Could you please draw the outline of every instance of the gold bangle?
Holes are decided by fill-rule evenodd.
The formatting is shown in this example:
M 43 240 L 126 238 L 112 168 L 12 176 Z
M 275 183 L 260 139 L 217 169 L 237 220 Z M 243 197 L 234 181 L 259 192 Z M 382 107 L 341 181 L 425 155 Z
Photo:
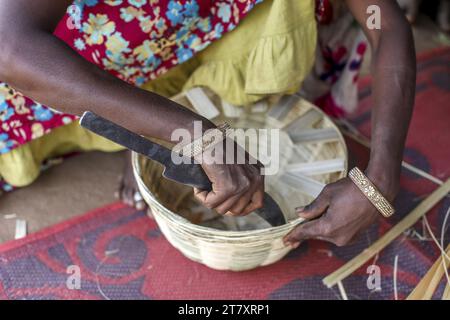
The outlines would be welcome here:
M 379 191 L 376 187 L 364 174 L 359 168 L 355 167 L 349 172 L 348 176 L 383 216 L 387 218 L 394 214 L 395 210 L 393 206 L 389 202 Z
M 180 156 L 187 156 L 192 158 L 204 152 L 208 148 L 217 144 L 221 142 L 229 135 L 231 126 L 227 123 L 223 123 L 218 126 L 214 129 L 208 131 L 201 137 L 195 140 L 191 143 L 184 146 L 179 146 L 172 149 L 173 152 L 180 154 Z

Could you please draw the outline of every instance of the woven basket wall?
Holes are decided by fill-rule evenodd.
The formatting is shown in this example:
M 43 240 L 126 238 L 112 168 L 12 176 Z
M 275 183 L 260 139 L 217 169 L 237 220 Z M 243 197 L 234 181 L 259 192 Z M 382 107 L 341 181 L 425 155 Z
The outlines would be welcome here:
M 238 109 L 232 106 L 224 106 L 218 97 L 205 89 L 204 91 L 220 113 L 212 121 L 219 123 L 226 121 L 236 128 L 281 128 L 280 143 L 280 171 L 275 175 L 265 177 L 266 190 L 280 206 L 288 223 L 278 227 L 263 227 L 257 216 L 252 214 L 246 218 L 223 217 L 200 206 L 193 196 L 192 189 L 162 178 L 162 167 L 158 163 L 136 154 L 132 155 L 134 172 L 140 190 L 162 232 L 170 243 L 188 258 L 215 269 L 239 271 L 251 269 L 273 263 L 279 260 L 292 249 L 283 245 L 282 238 L 302 221 L 296 216 L 294 208 L 310 203 L 317 195 L 323 185 L 337 180 L 345 176 L 347 171 L 347 149 L 343 138 L 338 129 L 324 113 L 311 104 L 295 96 L 285 97 L 273 97 L 256 105 Z M 172 99 L 185 106 L 203 112 L 183 94 Z M 339 165 L 337 170 L 329 165 L 334 163 L 336 158 Z M 248 228 L 253 222 L 257 229 Z M 212 228 L 210 221 L 215 221 L 216 225 Z M 216 227 L 220 221 L 222 227 Z

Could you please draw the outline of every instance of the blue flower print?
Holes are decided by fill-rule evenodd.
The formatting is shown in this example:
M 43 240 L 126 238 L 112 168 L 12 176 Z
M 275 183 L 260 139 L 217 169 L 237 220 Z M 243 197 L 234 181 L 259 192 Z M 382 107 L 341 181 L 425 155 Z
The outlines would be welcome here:
M 82 51 L 86 49 L 86 45 L 83 39 L 82 38 L 78 38 L 74 40 L 74 44 L 75 48 L 79 51 Z
M 129 3 L 134 6 L 138 8 L 142 7 L 147 1 L 148 0 L 128 0 Z
M 216 39 L 221 37 L 223 33 L 224 29 L 223 25 L 221 23 L 217 23 L 215 26 L 214 31 L 215 29 L 215 37 Z
M 193 55 L 193 54 L 192 50 L 183 47 L 179 47 L 176 51 L 176 53 L 178 60 L 179 63 L 182 63 L 190 59 Z
M 83 15 L 84 8 L 85 6 L 89 7 L 93 7 L 98 4 L 98 0 L 75 0 L 72 4 L 78 6 L 81 17 L 79 17 L 80 19 Z M 76 16 L 75 18 L 77 18 Z
M 5 182 L 2 183 L 4 184 L 0 187 L 2 188 L 4 192 L 9 192 L 13 190 L 14 189 L 13 186 Z
M 181 24 L 183 20 L 183 16 L 182 12 L 183 6 L 179 3 L 177 1 L 171 0 L 168 6 L 167 17 L 175 27 L 176 25 Z
M 1 104 L 0 102 L 0 121 L 6 121 L 14 115 L 14 109 L 10 107 L 9 106 L 4 100 Z
M 184 6 L 177 1 L 171 0 L 168 6 L 168 10 L 166 14 L 168 19 L 170 20 L 173 26 L 175 26 L 184 22 L 186 25 L 190 24 L 186 21 L 194 20 L 198 19 L 199 15 L 199 7 L 196 0 L 185 1 L 187 2 L 184 5 Z
M 199 7 L 196 1 L 197 0 L 192 0 L 187 2 L 186 1 L 184 13 L 186 17 L 198 17 L 199 13 Z
M 9 135 L 6 133 L 1 133 L 0 136 L 0 154 L 3 154 L 8 153 L 15 144 L 14 141 L 10 140 L 9 139 Z
M 47 108 L 39 104 L 36 104 L 32 106 L 31 109 L 34 110 L 34 115 L 37 121 L 47 121 L 53 118 L 53 112 Z
M 223 22 L 227 23 L 230 21 L 231 15 L 231 8 L 230 4 L 225 3 L 221 3 L 217 6 L 219 6 L 218 15 L 222 20 Z
M 206 17 L 208 18 L 200 19 L 198 20 L 197 24 L 197 28 L 204 32 L 210 32 L 212 28 L 211 25 L 210 17 Z

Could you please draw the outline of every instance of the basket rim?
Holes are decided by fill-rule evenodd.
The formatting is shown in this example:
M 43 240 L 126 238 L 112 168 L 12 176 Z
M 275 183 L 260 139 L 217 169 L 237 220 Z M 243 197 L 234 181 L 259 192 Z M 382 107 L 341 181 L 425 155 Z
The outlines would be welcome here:
M 221 230 L 203 226 L 195 224 L 186 219 L 167 208 L 157 201 L 156 197 L 149 189 L 142 180 L 139 162 L 140 155 L 134 152 L 132 154 L 133 172 L 138 183 L 138 187 L 147 193 L 152 204 L 160 209 L 156 214 L 164 215 L 165 218 L 173 222 L 183 223 L 178 226 L 183 228 L 188 227 L 191 231 L 193 230 L 210 233 L 211 235 L 216 237 L 221 235 L 228 238 L 233 237 L 246 237 L 257 236 L 261 234 L 284 232 L 291 229 L 304 221 L 302 218 L 297 218 L 288 222 L 282 226 L 278 226 L 261 229 L 243 231 Z
M 167 208 L 159 202 L 154 194 L 149 189 L 142 179 L 141 167 L 139 164 L 139 157 L 142 157 L 137 153 L 132 151 L 132 165 L 134 175 L 141 193 L 144 192 L 146 193 L 153 206 L 155 206 L 159 209 L 157 213 L 153 213 L 161 216 L 173 223 L 177 223 L 179 228 L 188 229 L 191 231 L 195 231 L 210 235 L 216 239 L 208 239 L 210 240 L 218 240 L 219 237 L 223 237 L 228 239 L 232 238 L 236 238 L 236 240 L 256 236 L 263 234 L 266 236 L 273 235 L 273 238 L 278 238 L 281 234 L 285 234 L 304 221 L 306 219 L 298 218 L 292 220 L 281 226 L 270 227 L 262 229 L 242 231 L 221 230 L 199 225 L 193 223 Z M 324 117 L 323 119 L 330 123 L 336 130 L 339 138 L 340 144 L 343 150 L 345 157 L 344 169 L 342 172 L 343 176 L 346 176 L 348 172 L 348 149 L 343 135 L 334 121 L 319 108 L 308 101 L 300 97 L 303 100 L 312 108 L 321 113 Z

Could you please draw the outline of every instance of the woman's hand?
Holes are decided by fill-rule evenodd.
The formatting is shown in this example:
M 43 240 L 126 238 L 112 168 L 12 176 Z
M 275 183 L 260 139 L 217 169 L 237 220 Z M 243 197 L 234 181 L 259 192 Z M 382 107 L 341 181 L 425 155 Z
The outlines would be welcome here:
M 217 148 L 213 160 L 210 153 L 204 153 L 202 160 L 202 167 L 212 183 L 212 191 L 207 191 L 194 189 L 195 196 L 207 207 L 215 210 L 221 214 L 228 214 L 238 216 L 248 214 L 257 209 L 262 207 L 264 196 L 264 178 L 261 174 L 261 164 L 248 164 L 250 157 L 243 149 L 236 145 L 239 152 L 245 153 L 246 164 L 236 164 L 237 160 L 232 164 L 222 164 L 226 161 L 219 162 L 214 159 L 225 159 L 224 148 Z
M 284 238 L 285 244 L 297 247 L 302 240 L 309 239 L 317 239 L 327 241 L 333 243 L 338 246 L 343 246 L 348 244 L 354 240 L 359 234 L 382 216 L 372 204 L 348 177 L 334 183 L 327 185 L 316 199 L 309 205 L 303 208 L 297 208 L 297 213 L 301 217 L 311 221 L 303 223 L 296 228 Z M 379 187 L 384 196 L 391 202 L 395 196 L 396 187 L 389 188 L 394 191 L 382 191 L 389 189 L 384 187 Z

